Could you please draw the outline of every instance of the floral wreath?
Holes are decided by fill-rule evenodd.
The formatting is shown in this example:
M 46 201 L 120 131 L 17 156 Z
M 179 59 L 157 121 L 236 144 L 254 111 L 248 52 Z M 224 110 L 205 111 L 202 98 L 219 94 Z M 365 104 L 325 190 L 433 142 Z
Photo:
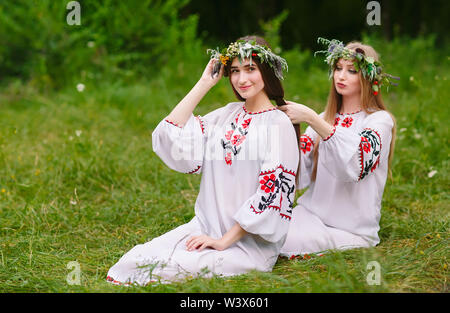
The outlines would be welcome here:
M 238 40 L 220 51 L 219 48 L 215 49 L 208 49 L 206 53 L 211 53 L 211 59 L 215 59 L 221 62 L 225 67 L 229 61 L 232 60 L 236 57 L 238 57 L 241 63 L 243 59 L 250 58 L 250 66 L 252 63 L 252 57 L 258 57 L 262 62 L 266 62 L 273 69 L 275 74 L 278 79 L 283 80 L 283 70 L 288 70 L 288 66 L 286 60 L 273 53 L 269 47 L 257 44 L 255 40 L 246 41 L 244 40 Z
M 319 37 L 317 42 L 328 46 L 328 49 L 315 52 L 314 56 L 318 53 L 324 53 L 326 56 L 325 62 L 330 66 L 329 74 L 331 79 L 334 67 L 339 59 L 354 60 L 353 63 L 356 71 L 361 70 L 363 77 L 372 83 L 373 94 L 377 95 L 380 90 L 381 85 L 386 85 L 388 90 L 389 85 L 397 86 L 397 83 L 392 82 L 392 79 L 399 80 L 400 78 L 383 72 L 382 64 L 378 61 L 375 61 L 373 57 L 366 56 L 363 51 L 359 52 L 357 48 L 356 51 L 346 48 L 342 42 L 335 39 L 330 40 Z

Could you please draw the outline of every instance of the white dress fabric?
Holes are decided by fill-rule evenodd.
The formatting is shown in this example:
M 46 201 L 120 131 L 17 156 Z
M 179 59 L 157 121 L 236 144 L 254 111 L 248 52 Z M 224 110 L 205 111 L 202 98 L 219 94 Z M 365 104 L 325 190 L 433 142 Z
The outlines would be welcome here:
M 297 205 L 294 209 L 289 232 L 285 243 L 281 250 L 281 255 L 291 257 L 295 255 L 311 253 L 320 253 L 332 249 L 343 250 L 351 248 L 376 246 L 379 242 L 378 235 L 382 197 L 388 173 L 388 159 L 394 123 L 389 113 L 385 111 L 379 111 L 369 114 L 363 111 L 350 114 L 336 114 L 334 129 L 329 137 L 320 141 L 317 172 L 315 181 L 311 181 L 311 174 L 314 166 L 313 149 L 320 137 L 310 126 L 300 138 L 300 173 L 296 188 L 301 189 L 309 187 L 297 201 Z
M 135 284 L 144 285 L 153 281 L 168 282 L 180 280 L 190 276 L 212 277 L 212 275 L 229 276 L 246 273 L 252 270 L 271 271 L 276 261 L 287 234 L 291 218 L 295 191 L 295 180 L 299 157 L 298 146 L 294 128 L 288 117 L 281 111 L 275 108 L 260 112 L 247 112 L 243 102 L 235 102 L 220 108 L 202 117 L 192 115 L 185 125 L 181 127 L 165 119 L 159 123 L 152 135 L 153 149 L 168 167 L 179 172 L 193 174 L 202 174 L 199 194 L 195 203 L 195 216 L 191 221 L 172 230 L 144 244 L 137 245 L 124 255 L 108 272 L 108 281 L 120 284 Z M 207 248 L 202 251 L 187 251 L 186 242 L 190 237 L 205 234 L 218 240 L 237 223 L 248 232 L 244 237 L 223 251 Z

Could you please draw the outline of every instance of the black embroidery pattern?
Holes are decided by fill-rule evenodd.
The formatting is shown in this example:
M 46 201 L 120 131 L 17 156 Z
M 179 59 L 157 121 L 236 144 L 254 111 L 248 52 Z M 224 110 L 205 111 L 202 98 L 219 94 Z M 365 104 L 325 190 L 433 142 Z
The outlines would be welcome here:
M 261 172 L 259 176 L 260 178 L 260 189 L 264 192 L 258 204 L 257 210 L 252 204 L 251 208 L 255 214 L 259 214 L 263 212 L 267 209 L 273 209 L 279 212 L 280 217 L 289 220 L 291 219 L 293 204 L 293 197 L 295 193 L 295 179 L 296 173 L 285 169 L 281 164 L 273 170 Z M 284 195 L 289 204 L 287 208 L 282 206 L 283 200 Z
M 360 153 L 360 163 L 361 171 L 359 176 L 359 180 L 361 180 L 376 169 L 379 164 L 380 159 L 381 147 L 381 138 L 377 131 L 367 128 L 360 133 L 361 139 L 359 147 Z

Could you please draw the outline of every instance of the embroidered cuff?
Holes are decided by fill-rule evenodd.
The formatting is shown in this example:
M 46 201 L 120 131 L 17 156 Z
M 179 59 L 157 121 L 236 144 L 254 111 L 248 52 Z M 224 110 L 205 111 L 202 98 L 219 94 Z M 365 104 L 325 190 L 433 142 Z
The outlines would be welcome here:
M 201 169 L 201 165 L 198 165 L 197 168 L 186 173 L 187 174 L 199 174 L 199 170 Z
M 203 134 L 205 133 L 204 122 L 203 120 L 202 120 L 200 115 L 196 116 L 196 118 L 199 123 Z
M 180 126 L 180 125 L 170 121 L 167 119 L 163 120 L 166 121 L 168 123 L 177 127 L 182 128 L 182 126 Z
M 331 138 L 334 134 L 336 130 L 336 126 L 333 126 L 333 128 L 332 132 L 328 135 L 329 136 L 322 140 L 325 141 L 326 141 Z

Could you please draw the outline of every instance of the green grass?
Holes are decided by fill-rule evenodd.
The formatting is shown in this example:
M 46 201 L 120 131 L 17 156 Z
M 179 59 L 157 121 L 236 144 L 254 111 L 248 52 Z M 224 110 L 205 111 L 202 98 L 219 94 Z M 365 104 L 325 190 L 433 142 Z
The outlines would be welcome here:
M 28 84 L 17 82 L 4 87 L 0 94 L 0 172 L 0 292 L 448 292 L 449 221 L 448 176 L 448 138 L 449 60 L 448 51 L 434 51 L 428 38 L 388 43 L 373 40 L 391 74 L 402 76 L 400 86 L 385 95 L 385 101 L 397 119 L 398 136 L 393 167 L 393 177 L 387 183 L 383 200 L 380 236 L 381 242 L 378 247 L 331 253 L 305 260 L 280 258 L 271 273 L 253 272 L 232 278 L 190 279 L 184 283 L 128 288 L 110 285 L 105 280 L 107 271 L 128 250 L 189 221 L 194 215 L 193 209 L 200 182 L 200 176 L 179 174 L 168 169 L 153 152 L 151 146 L 151 131 L 192 87 L 207 61 L 205 56 L 194 63 L 181 63 L 176 67 L 168 67 L 157 77 L 124 83 L 107 80 L 85 80 L 86 89 L 80 94 L 73 85 L 57 92 L 41 94 Z M 291 69 L 285 82 L 286 98 L 309 105 L 318 111 L 323 109 L 329 86 L 326 66 L 306 52 L 285 52 Z M 195 113 L 204 114 L 235 99 L 227 81 L 223 79 L 200 103 Z M 377 261 L 381 267 L 381 285 L 367 285 L 366 278 L 370 271 L 366 267 L 370 261 Z M 71 271 L 66 265 L 71 261 L 78 261 L 81 267 L 81 285 L 69 285 L 65 279 Z M 432 177 L 427 176 L 433 169 L 438 172 Z

